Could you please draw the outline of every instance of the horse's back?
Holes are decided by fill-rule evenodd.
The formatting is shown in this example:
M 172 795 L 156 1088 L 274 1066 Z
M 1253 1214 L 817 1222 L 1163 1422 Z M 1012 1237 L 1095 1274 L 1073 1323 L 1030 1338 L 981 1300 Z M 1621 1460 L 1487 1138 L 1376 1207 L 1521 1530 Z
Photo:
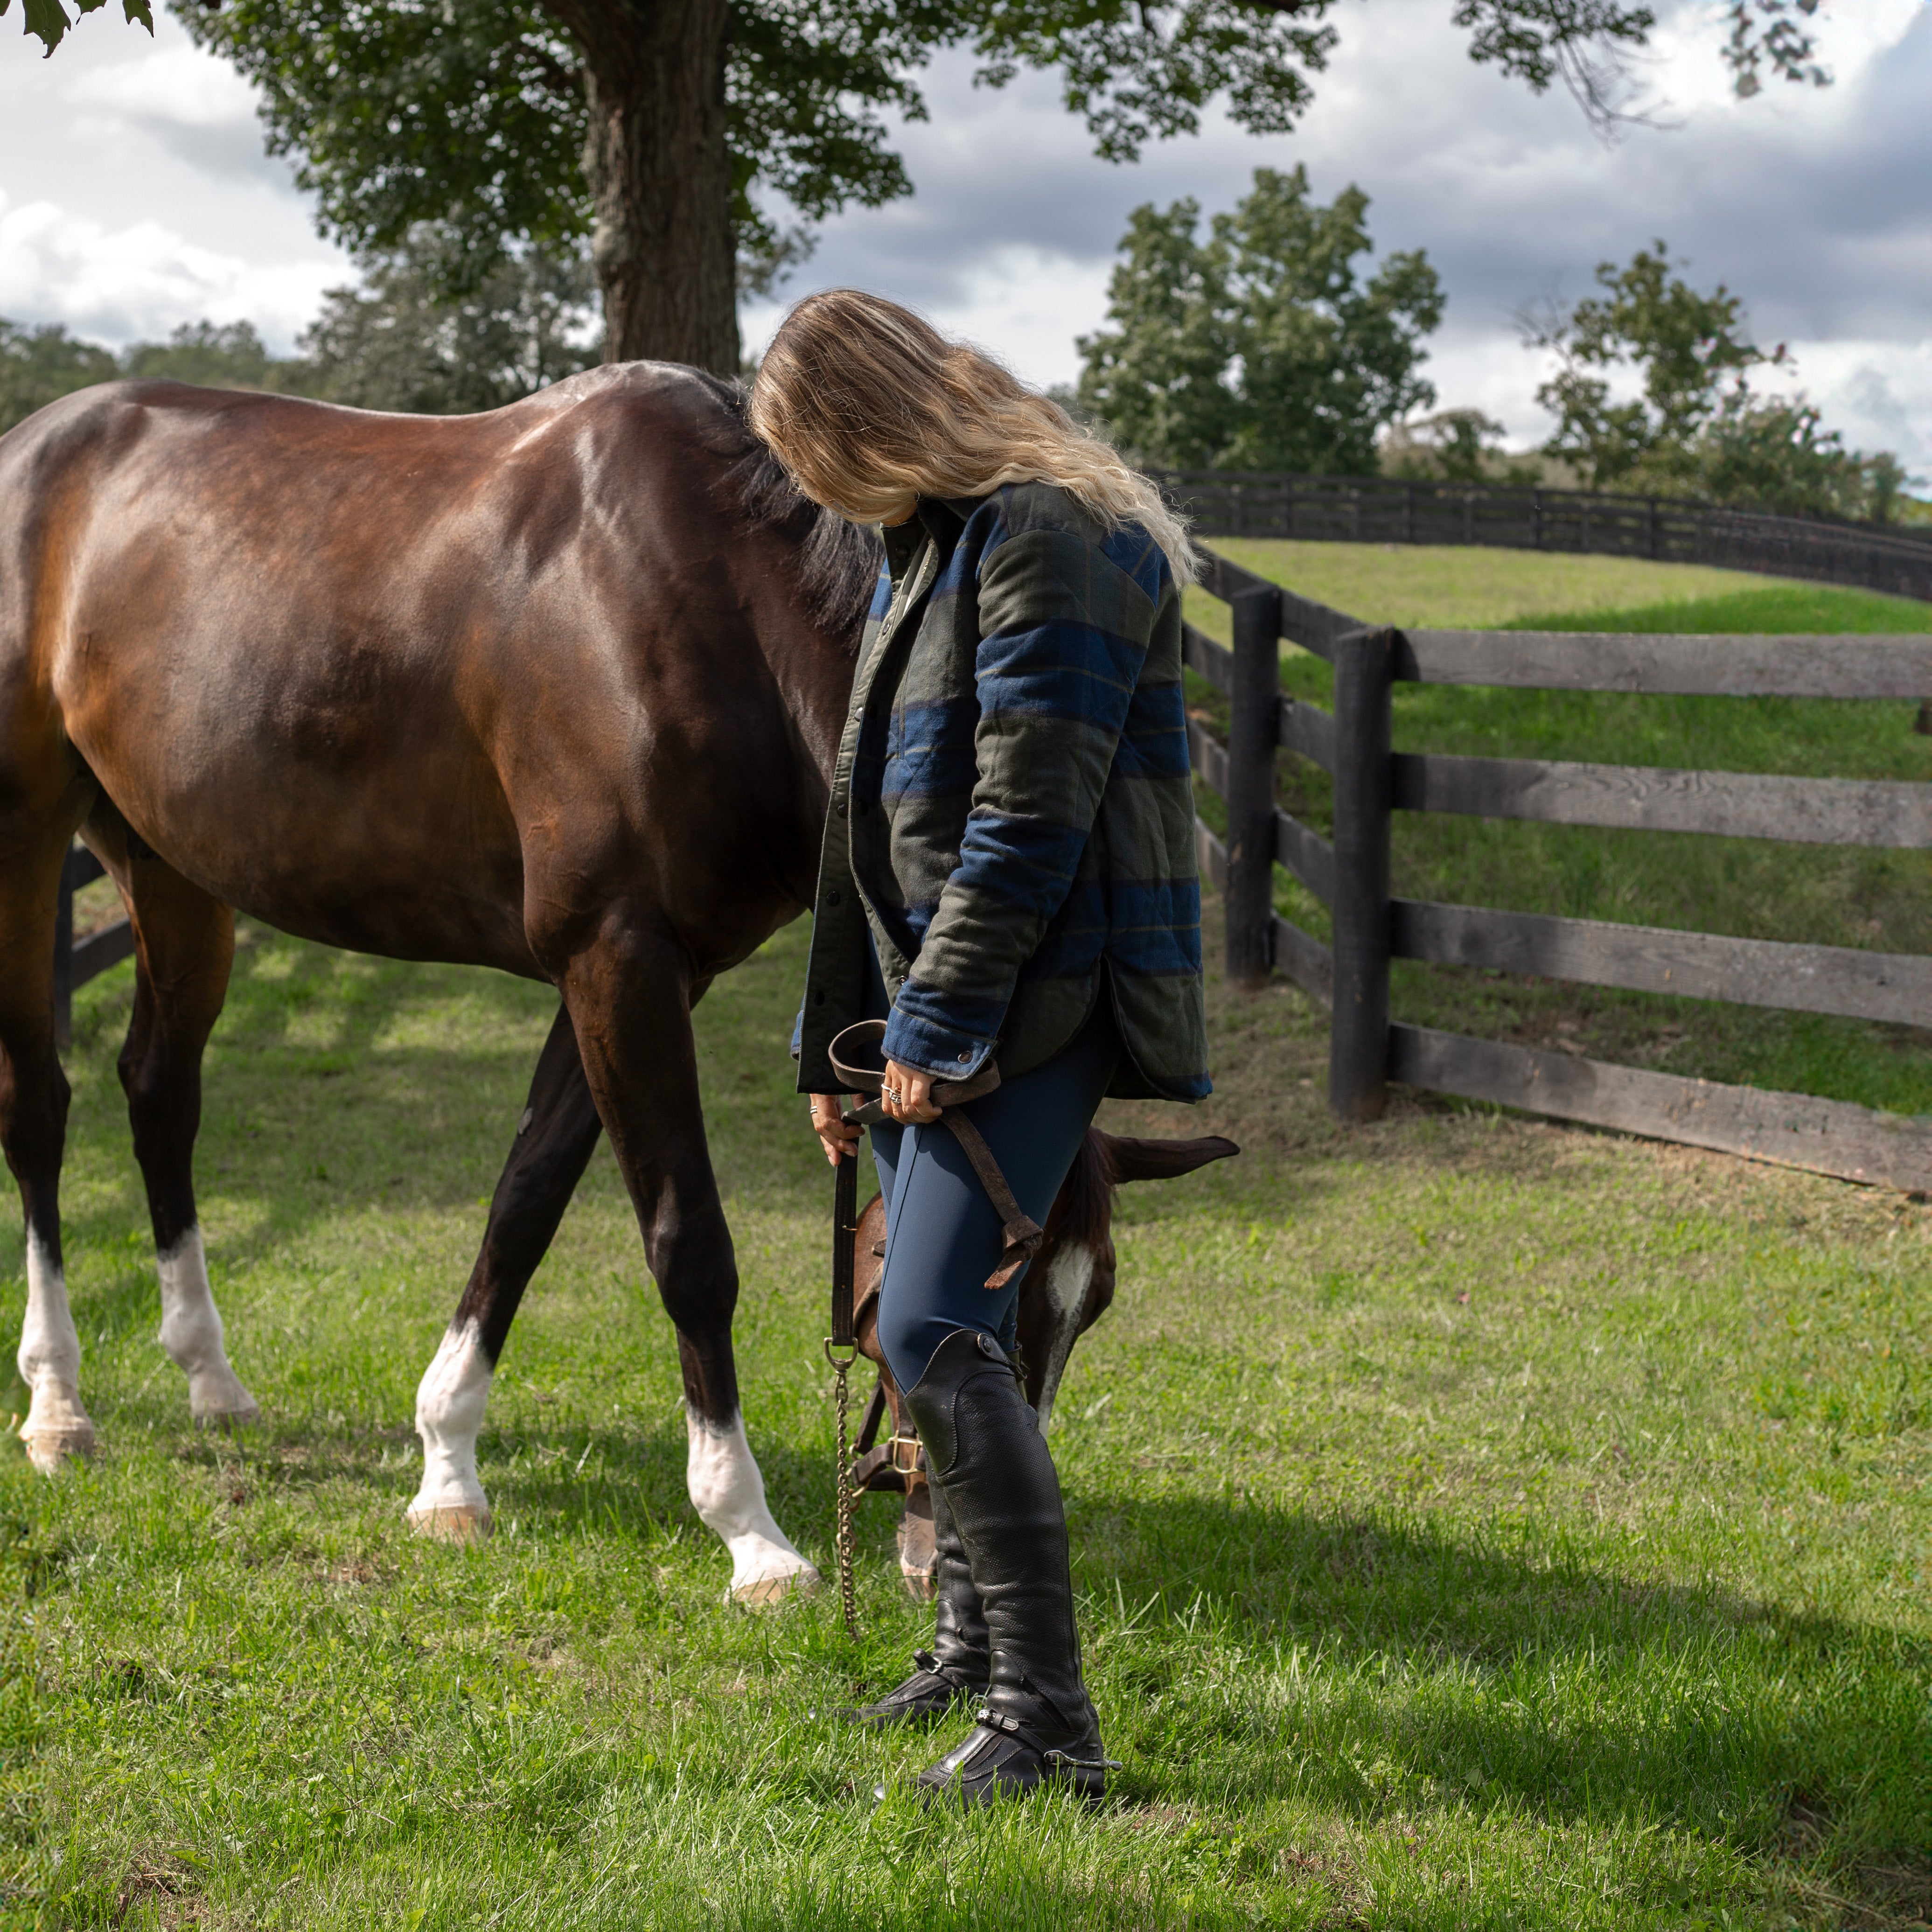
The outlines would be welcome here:
M 686 596 L 719 537 L 688 487 L 693 476 L 716 473 L 737 445 L 722 386 L 692 371 L 636 364 L 597 370 L 486 416 L 429 418 L 364 412 L 302 399 L 147 381 L 107 384 L 51 405 L 0 440 L 0 793 L 26 768 L 78 760 L 141 838 L 213 895 L 313 936 L 404 955 L 477 958 L 530 970 L 522 914 L 524 830 L 551 802 L 512 798 L 520 773 L 542 790 L 560 767 L 607 776 L 612 799 L 634 758 L 639 610 Z

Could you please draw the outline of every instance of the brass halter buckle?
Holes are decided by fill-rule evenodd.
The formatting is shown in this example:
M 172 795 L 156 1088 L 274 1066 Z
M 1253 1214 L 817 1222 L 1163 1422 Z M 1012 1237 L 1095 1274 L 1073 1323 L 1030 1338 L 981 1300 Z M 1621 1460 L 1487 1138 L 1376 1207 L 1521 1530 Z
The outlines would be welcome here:
M 886 1445 L 889 1453 L 886 1466 L 904 1478 L 920 1473 L 922 1456 L 922 1448 L 917 1436 L 906 1437 L 896 1435 L 890 1438 Z

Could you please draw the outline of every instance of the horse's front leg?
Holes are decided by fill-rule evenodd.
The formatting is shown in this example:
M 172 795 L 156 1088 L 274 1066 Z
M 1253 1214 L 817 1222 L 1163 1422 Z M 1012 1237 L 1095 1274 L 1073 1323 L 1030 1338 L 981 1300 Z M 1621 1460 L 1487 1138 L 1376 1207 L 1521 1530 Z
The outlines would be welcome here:
M 492 1377 L 526 1287 L 546 1252 L 596 1144 L 601 1124 L 584 1073 L 567 1010 L 560 1009 L 543 1048 L 506 1163 L 493 1197 L 482 1246 L 454 1316 L 418 1388 L 416 1422 L 425 1457 L 422 1482 L 407 1511 L 407 1520 L 420 1532 L 454 1540 L 470 1540 L 489 1533 L 492 1514 L 476 1468 L 476 1454 Z
M 568 962 L 561 977 L 586 1076 L 635 1208 L 651 1270 L 678 1335 L 688 1424 L 688 1494 L 700 1519 L 724 1541 L 733 1559 L 730 1594 L 743 1603 L 768 1603 L 818 1580 L 817 1571 L 778 1528 L 767 1506 L 761 1474 L 747 1442 L 739 1400 L 730 1328 L 739 1288 L 733 1246 L 708 1156 L 690 1022 L 691 981 L 675 947 L 634 931 L 606 937 Z

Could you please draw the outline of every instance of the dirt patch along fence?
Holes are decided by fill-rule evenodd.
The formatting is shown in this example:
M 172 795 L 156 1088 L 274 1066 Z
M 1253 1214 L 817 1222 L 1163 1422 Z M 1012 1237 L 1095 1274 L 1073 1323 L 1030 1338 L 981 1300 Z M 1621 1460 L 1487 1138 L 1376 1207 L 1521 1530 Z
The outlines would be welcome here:
M 1679 500 L 1473 483 L 1216 471 L 1160 472 L 1162 488 L 1190 516 L 1199 536 L 1517 548 L 1700 563 L 1762 574 L 1834 583 L 1932 602 L 1932 533 L 1724 508 Z
M 1378 1118 L 1389 1082 L 1912 1191 L 1932 1190 L 1932 1126 L 1846 1102 L 1695 1079 L 1402 1024 L 1390 1016 L 1390 962 L 1400 958 L 1642 991 L 1922 1026 L 1932 1023 L 1932 958 L 1411 900 L 1390 890 L 1391 814 L 1408 811 L 1838 845 L 1932 850 L 1932 785 L 1396 752 L 1392 748 L 1392 690 L 1396 682 L 1667 694 L 1910 699 L 1932 688 L 1932 635 L 1733 636 L 1396 629 L 1370 626 L 1294 594 L 1208 553 L 1202 586 L 1232 606 L 1232 650 L 1187 626 L 1186 662 L 1231 701 L 1226 745 L 1190 723 L 1195 772 L 1228 807 L 1226 843 L 1196 820 L 1202 868 L 1224 893 L 1228 977 L 1251 987 L 1280 971 L 1330 1010 L 1329 1104 L 1344 1120 Z M 1284 748 L 1312 759 L 1334 782 L 1333 841 L 1293 818 L 1276 802 L 1276 756 Z M 1282 695 L 1277 667 L 1284 638 L 1334 666 L 1334 712 Z M 1278 915 L 1272 904 L 1277 862 L 1330 910 L 1333 947 Z

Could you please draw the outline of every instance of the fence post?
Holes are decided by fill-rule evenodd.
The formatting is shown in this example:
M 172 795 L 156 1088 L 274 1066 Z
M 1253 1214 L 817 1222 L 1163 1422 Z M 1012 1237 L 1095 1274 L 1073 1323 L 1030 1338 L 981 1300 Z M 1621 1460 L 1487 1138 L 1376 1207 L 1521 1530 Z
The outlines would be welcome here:
M 1334 893 L 1333 904 L 1334 1004 L 1330 1036 L 1329 1096 L 1331 1112 L 1344 1121 L 1367 1121 L 1380 1118 L 1384 1109 L 1388 1031 L 1391 703 L 1394 632 L 1387 628 L 1352 632 L 1337 640 L 1334 662 Z
M 64 860 L 58 891 L 53 964 L 53 997 L 56 1046 L 64 1050 L 70 1043 L 73 986 L 74 888 L 70 862 Z
M 1271 970 L 1276 754 L 1279 737 L 1279 649 L 1281 602 L 1279 590 L 1270 586 L 1243 592 L 1232 599 L 1233 657 L 1227 790 L 1228 875 L 1226 898 L 1226 970 L 1230 983 L 1250 991 L 1264 982 Z

